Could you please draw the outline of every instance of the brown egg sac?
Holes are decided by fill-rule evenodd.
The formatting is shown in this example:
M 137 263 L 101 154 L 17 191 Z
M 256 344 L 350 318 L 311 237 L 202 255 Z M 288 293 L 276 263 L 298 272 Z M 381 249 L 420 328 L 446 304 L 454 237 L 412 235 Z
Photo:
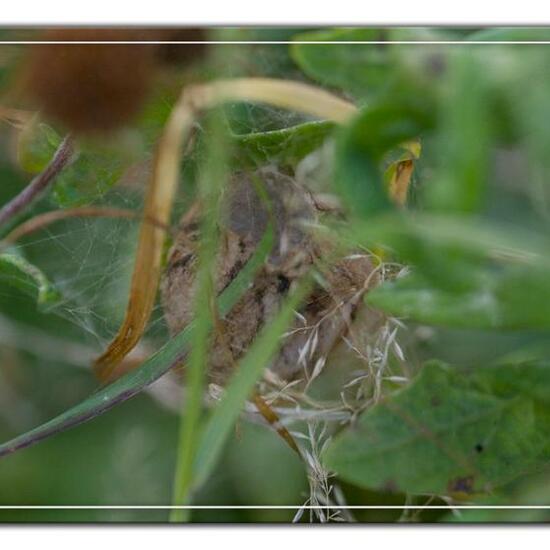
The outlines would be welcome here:
M 160 65 L 173 64 L 180 67 L 204 57 L 207 48 L 203 45 L 136 44 L 41 44 L 28 46 L 28 57 L 25 69 L 24 87 L 27 95 L 43 113 L 44 117 L 63 125 L 67 130 L 79 134 L 94 134 L 110 132 L 130 122 L 139 112 L 152 86 L 156 70 Z M 164 41 L 197 41 L 205 39 L 205 32 L 200 29 L 61 29 L 44 32 L 40 39 L 46 41 Z
M 267 225 L 269 216 L 265 206 L 258 197 L 253 181 L 261 180 L 269 197 L 271 213 L 275 227 L 275 243 L 267 262 L 257 274 L 253 283 L 217 328 L 210 356 L 209 375 L 213 382 L 224 385 L 235 364 L 245 353 L 261 328 L 276 314 L 293 284 L 314 264 L 321 269 L 325 284 L 316 286 L 300 310 L 298 319 L 281 343 L 281 347 L 269 369 L 282 379 L 291 380 L 312 372 L 318 360 L 325 360 L 345 334 L 353 320 L 367 286 L 374 281 L 372 263 L 367 256 L 357 255 L 339 259 L 327 266 L 323 263 L 330 255 L 330 244 L 317 242 L 307 231 L 307 224 L 316 221 L 318 212 L 309 192 L 289 177 L 276 172 L 269 167 L 256 172 L 253 178 L 242 172 L 233 175 L 224 196 L 224 215 L 220 223 L 221 245 L 214 282 L 217 293 L 221 293 L 236 276 L 253 253 Z M 168 260 L 168 264 L 161 286 L 162 301 L 166 320 L 171 332 L 176 334 L 192 320 L 197 262 L 196 249 L 200 215 L 200 209 L 195 209 L 183 219 Z

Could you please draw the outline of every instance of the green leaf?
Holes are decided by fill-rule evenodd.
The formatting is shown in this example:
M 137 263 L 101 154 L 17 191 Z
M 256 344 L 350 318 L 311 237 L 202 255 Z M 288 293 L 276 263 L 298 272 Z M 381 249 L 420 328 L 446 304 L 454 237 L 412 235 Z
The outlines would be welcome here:
M 54 305 L 62 298 L 60 293 L 41 270 L 34 265 L 25 260 L 22 256 L 10 253 L 0 254 L 0 280 L 21 290 L 36 300 L 39 308 L 43 309 Z
M 469 252 L 471 257 L 478 260 L 490 257 L 506 259 L 528 264 L 550 266 L 550 262 L 546 257 L 550 243 L 547 237 L 540 233 L 505 223 L 489 223 L 485 220 L 462 215 L 423 213 L 392 212 L 380 214 L 368 222 L 357 220 L 348 233 L 350 239 L 355 239 L 357 244 L 368 246 L 382 245 L 392 249 L 399 255 L 411 261 L 422 258 L 422 253 L 417 253 L 418 241 L 422 242 L 425 247 L 444 247 L 448 249 L 456 248 L 463 252 Z
M 206 161 L 198 182 L 201 203 L 209 205 L 201 220 L 201 236 L 198 245 L 198 270 L 195 278 L 196 290 L 193 298 L 194 322 L 195 327 L 193 345 L 186 360 L 186 397 L 182 405 L 172 504 L 178 506 L 188 504 L 193 476 L 193 464 L 197 451 L 207 374 L 210 357 L 211 329 L 215 322 L 216 314 L 212 304 L 215 299 L 214 278 L 211 274 L 216 271 L 220 234 L 218 222 L 220 215 L 221 203 L 220 199 L 227 176 L 227 147 L 221 121 L 221 111 L 210 114 L 208 122 L 211 138 L 207 144 Z M 189 511 L 174 509 L 169 516 L 171 521 L 189 520 Z M 270 226 L 267 231 L 272 231 Z
M 81 150 L 74 162 L 62 171 L 56 179 L 53 191 L 53 198 L 59 206 L 64 208 L 75 207 L 89 204 L 102 196 L 115 185 L 129 165 L 129 161 L 117 151 L 95 149 L 91 150 Z
M 62 138 L 56 133 L 54 129 L 38 120 L 34 119 L 22 129 L 19 136 L 17 146 L 17 158 L 19 166 L 25 171 L 31 173 L 39 173 L 48 165 L 61 142 Z
M 291 55 L 300 68 L 310 77 L 323 85 L 333 86 L 347 91 L 358 98 L 366 98 L 371 97 L 391 85 L 394 51 L 391 47 L 377 44 L 308 44 L 298 43 L 291 46 Z M 297 42 L 320 41 L 332 42 L 375 41 L 385 39 L 386 33 L 381 29 L 334 29 L 304 33 L 293 37 Z
M 335 190 L 340 193 L 352 211 L 361 218 L 370 218 L 373 214 L 392 209 L 393 205 L 385 188 L 382 161 L 386 153 L 407 141 L 416 138 L 431 126 L 431 116 L 423 102 L 414 97 L 393 97 L 362 110 L 358 116 L 348 125 L 340 130 L 337 140 L 334 173 L 334 182 Z
M 331 29 L 302 33 L 293 37 L 296 43 L 291 46 L 291 56 L 306 75 L 323 85 L 335 87 L 345 91 L 362 102 L 367 102 L 384 97 L 388 91 L 402 86 L 405 81 L 410 85 L 423 87 L 425 95 L 433 93 L 431 88 L 437 87 L 449 50 L 437 45 L 422 44 L 418 46 L 391 43 L 394 41 L 432 41 L 458 38 L 456 31 L 430 28 L 395 28 L 391 29 L 375 28 L 349 28 L 345 29 Z M 308 44 L 303 42 L 328 42 L 323 44 L 316 43 Z
M 275 163 L 281 167 L 293 167 L 306 156 L 320 147 L 324 141 L 332 132 L 334 128 L 334 123 L 325 121 L 314 121 L 283 129 L 268 132 L 234 135 L 232 139 L 237 163 L 242 166 L 251 168 L 265 165 L 269 163 Z
M 355 223 L 351 234 L 358 246 L 382 246 L 391 250 L 398 259 L 410 266 L 412 273 L 393 281 L 389 281 L 371 291 L 367 296 L 368 303 L 393 315 L 405 317 L 422 323 L 455 327 L 506 329 L 550 329 L 550 315 L 542 305 L 550 296 L 550 263 L 547 258 L 548 240 L 540 234 L 507 226 L 489 224 L 463 216 L 437 215 L 419 215 L 409 216 L 394 214 L 375 217 L 370 223 Z
M 370 305 L 394 315 L 427 324 L 461 328 L 500 329 L 550 329 L 550 313 L 544 305 L 550 298 L 550 272 L 542 269 L 508 268 L 499 273 L 497 270 L 485 271 L 470 267 L 469 276 L 476 282 L 463 292 L 454 292 L 433 286 L 418 274 L 403 277 L 394 282 L 388 282 L 375 289 L 368 295 L 367 300 Z
M 486 192 L 491 138 L 491 127 L 490 104 L 486 82 L 483 77 L 484 69 L 476 54 L 478 50 L 467 49 L 458 51 L 451 57 L 449 70 L 450 76 L 449 88 L 450 92 L 442 103 L 440 117 L 440 166 L 438 175 L 430 185 L 425 188 L 427 203 L 435 209 L 453 212 L 476 212 L 482 207 Z
M 441 290 L 452 294 L 470 292 L 478 292 L 481 287 L 487 286 L 486 280 L 496 274 L 499 265 L 514 265 L 523 266 L 550 273 L 550 264 L 546 252 L 550 244 L 545 236 L 532 231 L 503 224 L 491 224 L 468 216 L 395 212 L 377 215 L 367 222 L 357 220 L 345 235 L 349 246 L 361 246 L 373 249 L 387 249 L 398 261 L 413 267 L 414 272 L 422 277 L 421 288 Z
M 470 34 L 465 37 L 465 40 L 470 41 L 509 41 L 513 42 L 530 41 L 546 41 L 550 40 L 550 30 L 543 28 L 532 28 L 504 27 L 502 28 L 494 28 L 484 29 Z
M 550 441 L 547 430 L 550 413 L 550 364 L 507 365 L 460 371 L 433 361 L 426 365 L 410 386 L 383 400 L 361 416 L 358 423 L 335 438 L 324 456 L 324 463 L 349 482 L 365 487 L 380 490 L 419 493 L 454 494 L 470 494 L 487 492 L 524 474 L 542 467 L 550 461 Z
M 108 386 L 104 387 L 75 406 L 47 422 L 5 443 L 0 445 L 0 457 L 7 455 L 36 443 L 51 436 L 101 415 L 108 410 L 136 395 L 163 375 L 180 362 L 187 352 L 193 336 L 193 325 L 191 324 L 174 337 L 140 366 Z M 272 247 L 272 235 L 269 231 L 264 237 L 251 258 L 220 297 L 218 302 L 220 315 L 225 315 L 236 303 L 249 286 L 260 266 L 263 265 Z

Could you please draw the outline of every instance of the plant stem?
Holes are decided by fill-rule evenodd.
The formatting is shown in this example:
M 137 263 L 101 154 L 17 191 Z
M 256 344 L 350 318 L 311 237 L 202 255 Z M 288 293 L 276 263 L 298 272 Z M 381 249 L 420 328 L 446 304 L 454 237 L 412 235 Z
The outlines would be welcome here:
M 43 171 L 34 178 L 24 189 L 0 210 L 0 227 L 14 218 L 15 216 L 28 207 L 51 185 L 57 176 L 69 162 L 72 159 L 74 152 L 73 138 L 69 135 L 61 142 L 52 159 Z
M 13 244 L 21 238 L 46 227 L 58 221 L 70 218 L 94 217 L 109 218 L 118 218 L 140 220 L 143 218 L 141 212 L 127 209 L 97 206 L 99 207 L 79 207 L 71 209 L 56 210 L 43 213 L 31 218 L 23 223 L 17 226 L 0 241 L 0 253 L 3 248 Z M 164 230 L 170 233 L 170 227 L 160 223 L 153 219 L 145 218 L 144 220 L 151 224 Z
M 190 355 L 186 370 L 187 399 L 182 405 L 177 461 L 174 483 L 173 504 L 178 505 L 190 504 L 194 471 L 194 463 L 199 441 L 199 427 L 210 347 L 209 343 L 215 308 L 211 307 L 215 301 L 214 277 L 217 267 L 218 231 L 218 221 L 220 213 L 220 197 L 226 175 L 226 144 L 222 137 L 223 130 L 219 113 L 213 113 L 209 122 L 212 138 L 209 144 L 208 159 L 204 171 L 199 180 L 200 202 L 207 206 L 202 213 L 201 236 L 198 252 L 199 268 L 196 278 L 197 290 L 194 299 L 195 323 L 196 328 Z M 169 519 L 174 522 L 190 521 L 190 510 L 173 509 Z

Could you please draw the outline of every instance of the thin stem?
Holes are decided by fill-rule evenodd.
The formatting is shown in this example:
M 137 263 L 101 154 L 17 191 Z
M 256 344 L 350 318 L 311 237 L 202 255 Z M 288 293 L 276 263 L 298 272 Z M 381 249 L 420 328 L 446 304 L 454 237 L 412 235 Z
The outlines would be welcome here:
M 10 221 L 14 217 L 32 204 L 53 182 L 57 176 L 69 162 L 73 156 L 74 152 L 73 138 L 69 135 L 61 142 L 52 159 L 45 169 L 32 180 L 23 191 L 16 196 L 0 210 L 0 227 Z
M 206 381 L 206 374 L 209 357 L 211 328 L 215 323 L 215 296 L 213 275 L 216 271 L 218 240 L 218 221 L 221 204 L 219 199 L 226 175 L 226 145 L 223 139 L 220 117 L 212 115 L 210 127 L 213 138 L 209 145 L 208 160 L 199 183 L 199 191 L 202 203 L 210 206 L 203 212 L 201 224 L 201 238 L 198 248 L 199 269 L 196 277 L 197 289 L 194 299 L 195 321 L 195 330 L 193 344 L 186 367 L 186 385 L 188 389 L 187 398 L 182 404 L 177 460 L 174 482 L 173 503 L 177 505 L 189 504 L 192 497 L 192 487 L 195 459 L 199 442 L 200 424 Z M 190 521 L 190 510 L 173 509 L 169 519 L 173 522 Z
M 50 211 L 36 216 L 17 226 L 0 241 L 0 251 L 4 248 L 13 244 L 21 238 L 44 228 L 55 222 L 70 218 L 95 217 L 111 218 L 134 219 L 143 219 L 143 213 L 128 209 L 108 207 L 79 207 L 71 209 Z M 169 232 L 171 228 L 153 219 L 145 218 L 144 221 Z

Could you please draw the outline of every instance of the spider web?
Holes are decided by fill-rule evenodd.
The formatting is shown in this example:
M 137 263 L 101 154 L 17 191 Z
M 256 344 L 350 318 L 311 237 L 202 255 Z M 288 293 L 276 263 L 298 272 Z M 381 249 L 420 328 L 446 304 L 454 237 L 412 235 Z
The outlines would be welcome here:
M 37 317 L 36 332 L 30 333 L 26 324 L 32 316 L 7 315 L 0 318 L 0 328 L 8 335 L 7 327 L 26 336 L 17 339 L 18 344 L 37 357 L 47 354 L 65 363 L 88 368 L 94 358 L 102 352 L 117 332 L 126 310 L 139 230 L 139 220 L 82 218 L 60 221 L 26 238 L 12 248 L 42 270 L 61 294 L 61 300 Z M 363 381 L 374 378 L 379 386 L 386 374 L 390 356 L 403 362 L 403 354 L 396 340 L 397 325 L 391 319 L 371 338 L 358 342 L 345 341 L 350 356 L 354 356 L 356 367 L 337 379 L 342 392 L 337 397 L 349 412 L 332 419 L 322 407 L 308 418 L 296 395 L 287 388 L 267 387 L 274 397 L 285 397 L 296 405 L 278 412 L 283 422 L 306 447 L 310 482 L 310 494 L 306 503 L 327 506 L 326 515 L 321 511 L 318 520 L 342 519 L 338 504 L 346 504 L 337 487 L 330 479 L 332 473 L 324 471 L 319 458 L 320 449 L 330 441 L 330 428 L 358 413 L 368 397 L 363 393 Z M 287 128 L 308 120 L 301 115 L 269 107 L 244 104 L 231 105 L 224 111 L 230 127 L 236 135 Z M 319 192 L 327 192 L 332 151 L 329 143 L 304 159 L 294 170 L 294 177 L 306 186 L 316 185 Z M 117 185 L 99 201 L 103 205 L 140 211 L 143 204 L 144 183 L 127 182 Z M 145 335 L 137 349 L 138 354 L 143 360 L 169 338 L 161 306 L 157 301 Z M 172 226 L 176 227 L 178 218 L 189 205 L 188 188 L 181 185 L 175 205 Z M 180 391 L 172 393 L 171 402 L 164 391 L 153 392 L 159 403 L 180 411 Z M 63 318 L 65 330 L 49 326 L 49 318 L 58 317 Z M 1 293 L 8 302 L 20 292 L 5 286 Z M 324 364 L 314 368 L 314 377 L 318 378 L 325 369 Z M 259 64 L 269 64 L 269 56 L 264 52 L 259 57 Z M 44 199 L 38 207 L 52 209 L 50 199 Z M 195 174 L 200 172 L 200 166 L 190 166 Z

